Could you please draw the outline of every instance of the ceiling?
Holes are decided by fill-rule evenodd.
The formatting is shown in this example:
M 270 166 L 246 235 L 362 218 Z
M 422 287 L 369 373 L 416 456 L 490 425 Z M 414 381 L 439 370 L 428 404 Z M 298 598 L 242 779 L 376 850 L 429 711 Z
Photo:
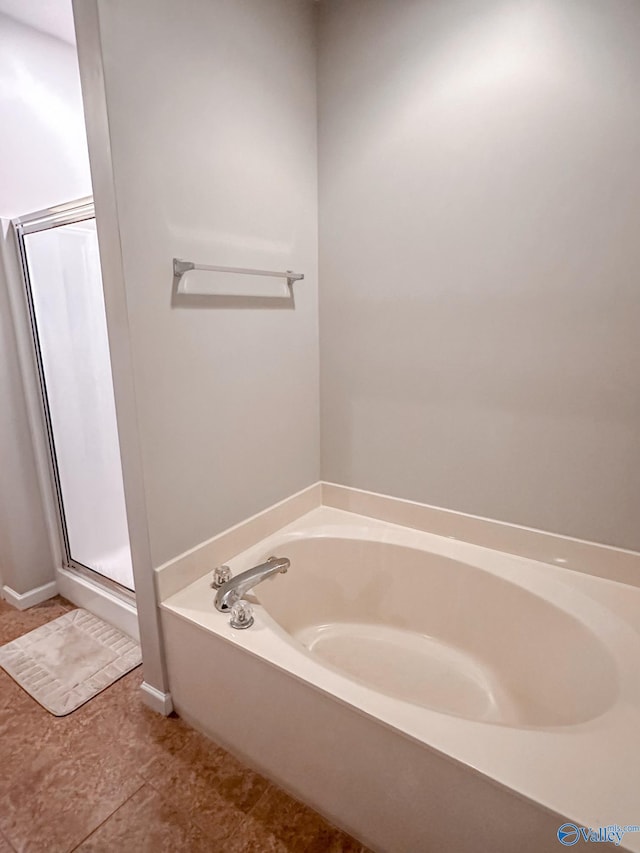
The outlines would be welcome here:
M 0 0 L 0 12 L 18 21 L 62 40 L 70 44 L 75 44 L 75 36 L 71 0 Z

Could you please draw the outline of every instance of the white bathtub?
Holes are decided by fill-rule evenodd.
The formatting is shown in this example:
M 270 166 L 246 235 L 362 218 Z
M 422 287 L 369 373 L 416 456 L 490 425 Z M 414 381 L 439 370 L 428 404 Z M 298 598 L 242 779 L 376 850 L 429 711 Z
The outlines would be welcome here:
M 230 629 L 227 616 L 214 611 L 208 575 L 168 598 L 161 606 L 171 688 L 177 711 L 378 851 L 541 851 L 562 849 L 555 832 L 566 819 L 585 826 L 640 823 L 638 736 L 640 722 L 640 590 L 627 585 L 322 506 L 229 561 L 235 574 L 273 555 L 290 557 L 291 569 L 254 590 L 255 626 L 243 632 Z M 622 849 L 640 850 L 640 833 L 625 835 Z

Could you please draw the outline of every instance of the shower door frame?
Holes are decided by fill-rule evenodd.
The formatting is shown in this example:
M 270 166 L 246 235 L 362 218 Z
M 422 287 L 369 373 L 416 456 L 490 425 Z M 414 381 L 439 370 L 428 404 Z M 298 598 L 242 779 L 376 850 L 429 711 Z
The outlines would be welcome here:
M 76 201 L 35 212 L 12 220 L 28 317 L 29 333 L 38 387 L 41 419 L 46 444 L 49 479 L 52 487 L 54 500 L 47 502 L 55 505 L 54 512 L 62 558 L 62 567 L 102 587 L 112 594 L 135 606 L 136 597 L 135 592 L 74 559 L 71 554 L 64 504 L 44 367 L 25 241 L 27 235 L 96 218 L 93 197 L 86 197 Z

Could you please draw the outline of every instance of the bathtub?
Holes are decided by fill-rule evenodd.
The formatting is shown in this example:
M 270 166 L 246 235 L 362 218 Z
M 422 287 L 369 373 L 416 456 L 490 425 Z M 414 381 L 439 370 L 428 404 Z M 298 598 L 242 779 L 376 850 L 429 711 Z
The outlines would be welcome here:
M 228 561 L 235 575 L 273 555 L 290 557 L 289 571 L 259 585 L 250 596 L 256 621 L 247 631 L 232 630 L 227 615 L 216 612 L 208 574 L 163 600 L 161 608 L 170 684 L 176 710 L 191 722 L 374 849 L 391 853 L 426 851 L 559 851 L 558 827 L 567 821 L 586 827 L 640 824 L 640 762 L 637 757 L 640 726 L 640 591 L 635 587 L 328 507 L 318 507 Z M 640 850 L 640 832 L 626 834 L 619 849 Z

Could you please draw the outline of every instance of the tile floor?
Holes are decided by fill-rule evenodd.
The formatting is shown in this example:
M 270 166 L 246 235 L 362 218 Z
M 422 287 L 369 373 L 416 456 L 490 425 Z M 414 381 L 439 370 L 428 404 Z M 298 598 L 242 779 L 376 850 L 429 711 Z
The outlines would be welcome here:
M 139 667 L 69 716 L 57 719 L 44 710 L 0 669 L 0 853 L 68 853 L 75 850 L 90 853 L 269 853 L 368 853 L 365 848 L 185 724 L 178 717 L 164 718 L 151 712 L 141 702 L 138 689 L 142 675 Z M 72 608 L 71 604 L 58 597 L 22 613 L 0 599 L 0 646 Z

